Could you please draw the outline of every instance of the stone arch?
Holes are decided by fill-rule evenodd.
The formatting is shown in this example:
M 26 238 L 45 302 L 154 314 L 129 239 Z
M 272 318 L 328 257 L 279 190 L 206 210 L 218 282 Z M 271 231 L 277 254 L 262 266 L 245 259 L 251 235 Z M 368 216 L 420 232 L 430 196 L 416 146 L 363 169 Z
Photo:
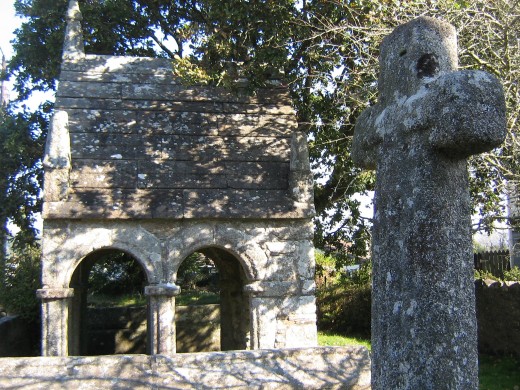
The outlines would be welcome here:
M 183 260 L 192 253 L 208 248 L 217 248 L 225 251 L 237 259 L 241 266 L 249 282 L 251 282 L 259 279 L 268 261 L 267 255 L 254 240 L 253 240 L 245 233 L 237 228 L 231 227 L 222 228 L 218 226 L 201 224 L 189 227 L 176 234 L 168 239 L 168 259 L 169 267 L 168 272 L 170 280 L 175 280 L 177 271 Z
M 137 265 L 140 270 L 139 274 L 126 274 L 131 275 L 143 276 L 136 290 L 129 289 L 130 285 L 124 285 L 123 289 L 126 294 L 139 291 L 144 292 L 145 285 L 149 278 L 143 265 L 133 254 L 115 247 L 105 247 L 91 252 L 79 262 L 70 279 L 69 287 L 75 291 L 70 303 L 68 322 L 68 351 L 70 355 L 96 355 L 145 353 L 147 349 L 146 335 L 149 322 L 149 316 L 144 308 L 140 310 L 133 309 L 132 314 L 130 308 L 125 307 L 117 308 L 110 308 L 105 304 L 102 309 L 88 309 L 89 296 L 91 292 L 90 277 L 96 264 L 104 261 L 106 265 L 115 264 L 123 261 L 129 264 Z M 106 323 L 107 318 L 110 325 L 106 328 L 100 327 L 100 322 Z M 108 292 L 109 295 L 115 296 L 119 293 Z M 113 255 L 124 254 L 122 258 Z
M 202 352 L 216 349 L 204 349 L 207 345 L 222 351 L 247 349 L 250 345 L 252 333 L 250 315 L 250 298 L 245 289 L 250 280 L 247 276 L 243 264 L 236 254 L 222 246 L 212 245 L 206 245 L 186 253 L 185 260 L 195 252 L 202 254 L 213 263 L 218 271 L 218 279 L 220 323 L 220 346 L 204 338 L 213 338 L 213 331 L 208 333 L 208 324 L 198 324 L 195 316 L 189 330 L 178 328 L 179 336 L 177 343 L 180 352 Z M 189 339 L 191 335 L 199 335 L 197 339 L 191 338 L 198 345 L 194 346 L 185 345 L 183 338 Z M 193 310 L 187 311 L 193 314 L 197 313 Z M 202 333 L 198 330 L 202 328 Z
M 91 229 L 87 232 L 78 232 L 67 240 L 59 250 L 61 255 L 52 257 L 62 262 L 66 258 L 68 265 L 59 279 L 59 285 L 68 286 L 75 270 L 87 256 L 97 251 L 104 250 L 119 250 L 127 253 L 133 257 L 142 267 L 146 275 L 149 284 L 154 284 L 159 283 L 163 280 L 163 276 L 161 262 L 161 246 L 159 240 L 152 234 L 142 229 L 129 227 L 121 228 L 114 227 L 113 229 Z

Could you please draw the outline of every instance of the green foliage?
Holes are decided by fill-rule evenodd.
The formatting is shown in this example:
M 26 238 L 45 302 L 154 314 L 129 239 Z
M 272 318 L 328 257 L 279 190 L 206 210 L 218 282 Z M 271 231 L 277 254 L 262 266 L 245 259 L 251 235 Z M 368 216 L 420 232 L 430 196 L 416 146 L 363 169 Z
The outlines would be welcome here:
M 342 278 L 342 282 L 349 285 L 360 286 L 370 285 L 371 281 L 372 273 L 372 264 L 369 260 L 360 265 L 359 270 L 353 272 L 349 275 Z
M 335 273 L 336 265 L 336 259 L 330 255 L 326 255 L 323 251 L 319 250 L 315 250 L 315 270 L 316 278 L 322 278 L 335 279 L 336 271 Z
M 485 270 L 479 270 L 475 269 L 474 272 L 474 278 L 478 280 L 479 279 L 483 279 L 481 280 L 487 279 L 500 281 L 500 278 L 494 275 L 489 271 Z
M 7 222 L 10 221 L 17 225 L 20 229 L 13 242 L 14 249 L 20 249 L 27 245 L 35 245 L 37 232 L 34 226 L 35 216 L 41 209 L 40 191 L 43 175 L 41 167 L 41 158 L 43 154 L 43 145 L 47 130 L 47 125 L 50 109 L 49 105 L 43 105 L 37 113 L 32 113 L 26 109 L 15 112 L 12 107 L 0 107 L 0 205 L 1 203 L 0 214 L 2 234 L 1 238 L 8 237 Z
M 218 271 L 213 262 L 201 253 L 195 252 L 184 260 L 181 264 L 177 273 L 177 283 L 181 288 L 181 295 L 184 295 L 184 292 L 202 292 L 204 291 L 216 293 L 219 291 L 218 283 L 219 279 Z
M 507 281 L 520 281 L 520 268 L 515 266 L 510 270 L 508 270 L 504 271 L 504 280 Z
M 2 286 L 0 286 L 0 302 L 9 313 L 16 314 L 29 321 L 34 322 L 39 321 L 40 307 L 40 303 L 36 296 L 36 290 L 41 288 L 40 273 L 41 275 L 40 260 L 40 249 L 36 246 L 28 246 L 23 250 L 17 251 L 7 258 L 5 269 L 5 280 Z
M 499 281 L 520 281 L 520 268 L 515 266 L 510 270 L 504 271 L 504 277 L 502 278 L 498 277 L 494 275 L 490 272 L 485 270 L 475 270 L 475 279 L 483 279 L 481 280 L 487 279 Z
M 109 294 L 106 295 L 97 293 L 88 297 L 88 307 L 96 308 L 107 307 L 119 307 L 138 306 L 142 306 L 146 305 L 147 301 L 144 295 L 139 293 L 121 294 L 117 295 Z
M 370 284 L 366 284 L 362 285 L 337 283 L 333 285 L 318 289 L 317 294 L 317 305 L 318 327 L 321 331 L 325 331 L 334 332 L 345 335 L 357 334 L 366 337 L 370 337 L 371 305 L 371 288 Z
M 210 291 L 206 291 L 200 290 L 196 291 L 192 291 L 194 290 L 179 294 L 176 298 L 176 305 L 181 306 L 195 305 L 220 304 L 220 294 Z
M 138 295 L 143 293 L 146 277 L 140 264 L 131 256 L 124 252 L 118 251 L 110 251 L 103 255 L 100 259 L 95 262 L 90 271 L 88 281 L 89 295 L 117 295 L 136 294 Z
M 337 263 L 333 256 L 327 255 L 322 251 L 320 250 L 316 250 L 315 253 L 315 259 L 316 265 L 317 267 L 326 268 L 332 268 L 336 267 Z

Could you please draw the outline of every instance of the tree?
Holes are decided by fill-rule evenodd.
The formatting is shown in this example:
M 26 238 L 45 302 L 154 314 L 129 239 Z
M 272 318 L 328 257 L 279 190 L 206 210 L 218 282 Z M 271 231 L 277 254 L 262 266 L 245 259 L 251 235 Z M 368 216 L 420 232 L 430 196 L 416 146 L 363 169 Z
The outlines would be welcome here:
M 9 285 L 9 281 L 16 269 L 15 264 L 19 263 L 19 256 L 23 253 L 31 253 L 31 258 L 35 258 L 37 232 L 34 226 L 36 215 L 41 209 L 41 203 L 40 192 L 42 176 L 40 161 L 43 142 L 45 137 L 48 120 L 49 108 L 45 106 L 33 114 L 24 109 L 15 114 L 10 107 L 0 107 L 0 202 L 1 206 L 0 211 L 0 240 L 2 247 L 0 254 L 0 283 L 5 287 Z M 8 223 L 14 224 L 21 229 L 12 241 Z M 6 242 L 10 242 L 11 251 L 16 254 L 8 257 Z
M 374 174 L 361 171 L 352 164 L 350 150 L 355 121 L 360 112 L 376 99 L 378 43 L 395 26 L 421 14 L 443 17 L 459 29 L 462 67 L 483 68 L 499 76 L 505 84 L 509 111 L 509 133 L 506 145 L 493 152 L 471 159 L 472 193 L 475 207 L 481 218 L 478 228 L 490 230 L 494 219 L 503 218 L 504 211 L 498 201 L 507 181 L 518 181 L 518 54 L 518 1 L 510 0 L 487 1 L 483 0 L 417 0 L 405 2 L 394 1 L 352 0 L 230 0 L 225 2 L 213 0 L 84 0 L 79 3 L 82 9 L 86 51 L 94 53 L 169 57 L 178 75 L 188 80 L 227 86 L 238 77 L 249 78 L 252 93 L 271 76 L 282 69 L 285 83 L 289 86 L 300 124 L 308 134 L 312 167 L 315 173 L 316 246 L 339 254 L 342 263 L 367 254 L 370 222 L 362 218 L 359 211 L 360 204 L 353 195 L 373 188 Z M 16 33 L 15 54 L 9 66 L 22 101 L 34 90 L 54 90 L 59 70 L 66 0 L 16 0 L 16 10 L 26 21 Z M 165 39 L 176 42 L 176 47 L 165 45 Z

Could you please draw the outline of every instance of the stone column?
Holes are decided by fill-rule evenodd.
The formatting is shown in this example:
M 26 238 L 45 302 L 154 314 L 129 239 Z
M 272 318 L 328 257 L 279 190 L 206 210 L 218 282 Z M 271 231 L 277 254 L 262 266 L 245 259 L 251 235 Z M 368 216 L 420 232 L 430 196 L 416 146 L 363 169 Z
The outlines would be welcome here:
M 174 284 L 161 284 L 157 285 L 145 286 L 145 294 L 148 298 L 148 350 L 151 355 L 157 354 L 170 355 L 175 354 L 176 350 L 175 313 L 175 296 L 180 293 L 180 287 Z
M 42 301 L 42 356 L 68 356 L 68 334 L 69 310 L 71 299 L 74 295 L 74 289 L 68 288 L 44 288 L 37 290 L 37 295 Z

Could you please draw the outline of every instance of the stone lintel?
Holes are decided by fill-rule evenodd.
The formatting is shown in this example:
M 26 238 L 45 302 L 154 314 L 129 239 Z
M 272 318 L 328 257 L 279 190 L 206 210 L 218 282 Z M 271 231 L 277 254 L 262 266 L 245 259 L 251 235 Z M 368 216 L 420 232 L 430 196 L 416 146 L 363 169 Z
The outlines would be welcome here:
M 45 219 L 178 219 L 263 219 L 307 219 L 314 217 L 314 208 L 312 203 L 304 203 L 296 202 L 289 197 L 286 191 L 280 190 L 213 190 L 175 190 L 160 189 L 148 190 L 106 189 L 100 188 L 93 191 L 83 191 L 77 190 L 69 194 L 67 199 L 63 201 L 46 201 L 43 205 L 43 215 Z
M 258 297 L 283 297 L 290 296 L 313 295 L 315 289 L 310 286 L 306 286 L 302 289 L 298 282 L 284 281 L 255 281 L 244 286 L 244 290 L 245 292 Z

